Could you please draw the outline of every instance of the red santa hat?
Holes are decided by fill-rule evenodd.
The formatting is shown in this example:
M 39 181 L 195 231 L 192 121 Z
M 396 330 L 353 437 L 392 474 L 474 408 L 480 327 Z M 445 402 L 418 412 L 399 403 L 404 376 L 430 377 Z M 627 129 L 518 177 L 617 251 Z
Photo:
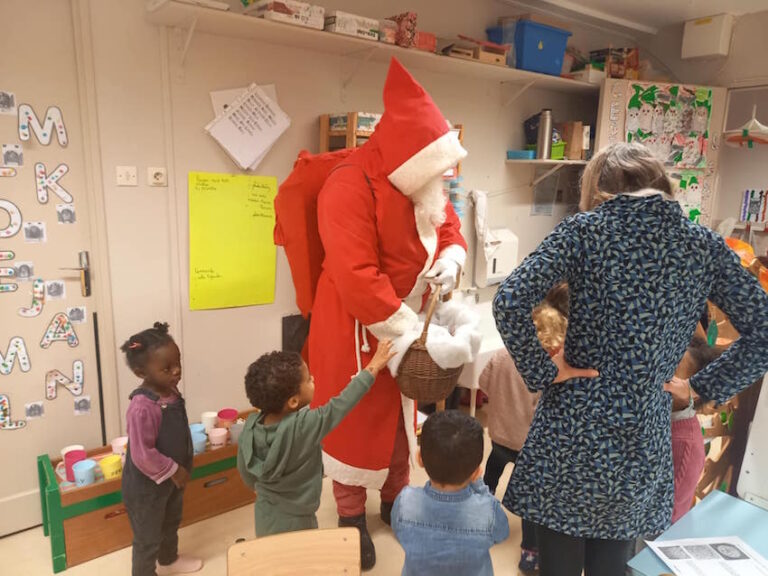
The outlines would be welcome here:
M 454 166 L 468 154 L 460 144 L 456 134 L 450 131 L 450 126 L 432 99 L 397 59 L 392 58 L 383 93 L 385 111 L 376 129 L 376 139 L 382 152 L 383 170 L 392 184 L 407 196 L 419 190 L 428 182 Z

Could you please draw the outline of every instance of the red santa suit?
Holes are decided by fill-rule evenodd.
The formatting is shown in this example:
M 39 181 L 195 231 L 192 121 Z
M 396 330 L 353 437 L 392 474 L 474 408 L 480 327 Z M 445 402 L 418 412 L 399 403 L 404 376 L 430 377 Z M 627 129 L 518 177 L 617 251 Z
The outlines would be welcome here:
M 442 191 L 441 175 L 467 155 L 429 95 L 394 58 L 384 87 L 384 114 L 370 140 L 346 159 L 328 178 L 318 198 L 318 220 L 325 258 L 314 301 L 309 339 L 309 362 L 316 388 L 313 405 L 321 405 L 342 391 L 352 376 L 369 362 L 380 338 L 395 338 L 414 327 L 429 285 L 425 277 L 438 259 L 463 267 L 467 246 L 460 233 L 460 222 Z M 325 440 L 323 458 L 326 475 L 342 485 L 381 489 L 387 478 L 400 423 L 404 421 L 410 449 L 415 450 L 415 403 L 402 395 L 390 371 L 383 369 L 369 393 Z M 408 483 L 406 455 L 406 470 L 403 485 Z

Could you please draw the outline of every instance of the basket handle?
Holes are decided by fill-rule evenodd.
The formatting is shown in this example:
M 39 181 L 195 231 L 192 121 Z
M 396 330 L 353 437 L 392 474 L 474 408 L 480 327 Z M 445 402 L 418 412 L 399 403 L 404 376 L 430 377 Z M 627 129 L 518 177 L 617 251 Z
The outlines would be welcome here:
M 426 317 L 422 333 L 419 339 L 419 341 L 422 345 L 426 344 L 428 329 L 437 304 L 440 298 L 440 290 L 436 289 L 430 299 Z

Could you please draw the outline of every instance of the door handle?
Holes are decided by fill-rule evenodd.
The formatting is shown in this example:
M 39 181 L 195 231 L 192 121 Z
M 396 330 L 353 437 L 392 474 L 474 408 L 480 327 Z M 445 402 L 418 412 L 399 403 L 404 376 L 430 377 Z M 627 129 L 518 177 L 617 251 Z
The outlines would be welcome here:
M 91 279 L 90 272 L 89 251 L 81 251 L 79 254 L 79 267 L 73 268 L 58 268 L 61 270 L 72 270 L 79 271 L 80 275 L 81 294 L 85 297 L 91 296 Z

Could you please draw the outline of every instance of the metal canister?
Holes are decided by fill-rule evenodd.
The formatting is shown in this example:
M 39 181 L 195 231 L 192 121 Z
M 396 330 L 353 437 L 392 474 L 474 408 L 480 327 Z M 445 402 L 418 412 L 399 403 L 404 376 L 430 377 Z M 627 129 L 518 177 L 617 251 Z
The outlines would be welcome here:
M 540 114 L 539 121 L 537 140 L 536 159 L 549 159 L 551 155 L 552 139 L 552 114 L 551 109 L 542 109 Z

